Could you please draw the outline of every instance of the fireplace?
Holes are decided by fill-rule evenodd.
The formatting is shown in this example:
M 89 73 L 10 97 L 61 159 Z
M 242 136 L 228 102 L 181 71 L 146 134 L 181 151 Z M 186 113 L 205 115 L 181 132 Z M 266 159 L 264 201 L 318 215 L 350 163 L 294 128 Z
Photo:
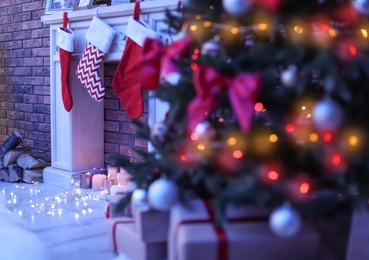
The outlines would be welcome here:
M 50 96 L 51 118 L 51 167 L 44 168 L 44 182 L 61 187 L 69 188 L 73 176 L 77 175 L 82 171 L 104 166 L 104 102 L 97 102 L 92 99 L 76 77 L 74 72 L 83 53 L 86 44 L 85 35 L 92 19 L 96 14 L 116 30 L 117 34 L 109 51 L 105 56 L 103 62 L 117 62 L 121 59 L 124 48 L 125 33 L 129 17 L 133 15 L 134 3 L 115 6 L 100 7 L 93 9 L 74 11 L 68 12 L 68 24 L 75 34 L 75 49 L 73 54 L 70 74 L 71 92 L 74 102 L 71 112 L 65 112 L 61 96 L 60 63 L 57 45 L 57 28 L 62 26 L 63 13 L 42 16 L 41 20 L 45 25 L 50 25 Z M 141 2 L 141 18 L 155 30 L 158 31 L 165 26 L 165 9 L 176 9 L 178 0 L 157 0 Z M 148 106 L 148 121 L 150 125 L 163 119 L 166 109 L 166 105 L 149 95 Z M 100 66 L 100 74 L 103 79 L 103 66 Z

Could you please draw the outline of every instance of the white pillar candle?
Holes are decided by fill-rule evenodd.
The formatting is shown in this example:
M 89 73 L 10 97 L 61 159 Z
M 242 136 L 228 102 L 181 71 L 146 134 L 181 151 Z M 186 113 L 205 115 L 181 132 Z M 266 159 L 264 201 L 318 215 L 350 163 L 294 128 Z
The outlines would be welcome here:
M 107 174 L 108 178 L 113 179 L 114 179 L 114 184 L 118 184 L 116 182 L 116 174 L 119 172 L 120 168 L 119 166 L 109 165 L 107 165 Z
M 127 186 L 128 182 L 130 178 L 130 177 L 129 173 L 125 172 L 118 172 L 116 176 L 116 180 L 118 185 L 122 185 Z
M 93 174 L 90 172 L 81 172 L 80 175 L 80 188 L 83 189 L 91 189 L 92 185 L 92 180 Z
M 106 175 L 102 174 L 94 174 L 92 178 L 92 190 L 94 191 L 98 191 L 103 189 L 103 180 L 107 179 L 106 178 Z
M 110 194 L 113 196 L 120 193 L 125 193 L 126 191 L 126 186 L 124 185 L 125 186 L 121 185 L 112 185 L 110 188 Z

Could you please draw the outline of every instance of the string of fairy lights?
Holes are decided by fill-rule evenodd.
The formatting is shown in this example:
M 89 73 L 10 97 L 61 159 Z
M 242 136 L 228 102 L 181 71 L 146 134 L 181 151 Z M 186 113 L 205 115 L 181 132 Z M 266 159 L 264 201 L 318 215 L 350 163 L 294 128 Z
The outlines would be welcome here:
M 5 200 L 5 206 L 8 210 L 8 213 L 16 213 L 20 218 L 34 222 L 37 217 L 44 216 L 48 216 L 57 218 L 70 217 L 74 218 L 77 223 L 82 217 L 86 217 L 91 214 L 97 209 L 100 209 L 104 198 L 103 190 L 99 196 L 89 193 L 85 193 L 80 189 L 75 187 L 68 191 L 62 192 L 52 196 L 46 196 L 47 192 L 43 186 L 35 183 L 31 185 L 14 184 L 11 188 L 7 187 L 8 188 L 3 187 L 0 194 Z

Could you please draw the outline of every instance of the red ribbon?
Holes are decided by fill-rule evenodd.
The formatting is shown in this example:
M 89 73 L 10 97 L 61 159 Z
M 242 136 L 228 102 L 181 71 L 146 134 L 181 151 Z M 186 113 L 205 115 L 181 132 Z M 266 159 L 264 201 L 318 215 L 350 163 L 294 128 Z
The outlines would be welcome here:
M 216 95 L 221 89 L 226 89 L 233 109 L 237 117 L 239 125 L 243 131 L 248 131 L 251 126 L 251 122 L 254 111 L 254 106 L 261 84 L 261 75 L 258 73 L 240 73 L 233 78 L 228 76 L 223 75 L 213 68 L 208 66 L 201 66 L 193 72 L 193 80 L 195 89 L 197 96 L 190 102 L 188 109 L 188 127 L 191 132 L 193 132 L 197 125 L 204 120 L 207 114 L 215 108 L 217 102 Z
M 133 223 L 135 222 L 132 220 L 126 220 L 124 221 L 118 221 L 114 222 L 113 227 L 113 233 L 112 231 L 113 240 L 114 252 L 118 253 L 117 245 L 116 236 L 116 229 L 118 224 L 122 224 Z
M 141 77 L 142 84 L 146 89 L 153 90 L 157 88 L 159 84 L 160 74 L 162 70 L 165 77 L 174 72 L 180 72 L 175 62 L 177 60 L 183 58 L 189 49 L 192 41 L 190 37 L 184 36 L 175 41 L 171 44 L 165 47 L 159 40 L 148 38 L 146 38 L 143 47 L 143 55 L 142 60 L 140 66 L 140 72 L 137 74 Z
M 106 209 L 106 210 L 105 214 L 106 218 L 110 218 L 110 203 L 109 203 Z
M 180 228 L 185 225 L 198 224 L 203 224 L 212 223 L 216 233 L 218 240 L 218 249 L 217 260 L 228 260 L 228 242 L 226 234 L 224 229 L 220 226 L 215 226 L 214 221 L 215 216 L 212 207 L 208 201 L 204 203 L 209 217 L 202 219 L 182 220 L 177 223 L 174 230 L 174 237 L 173 241 L 174 247 L 174 254 L 175 260 L 179 259 L 178 258 L 178 252 L 175 251 L 176 247 Z M 269 216 L 256 216 L 254 217 L 250 217 L 234 218 L 227 220 L 233 223 L 246 222 L 267 221 Z

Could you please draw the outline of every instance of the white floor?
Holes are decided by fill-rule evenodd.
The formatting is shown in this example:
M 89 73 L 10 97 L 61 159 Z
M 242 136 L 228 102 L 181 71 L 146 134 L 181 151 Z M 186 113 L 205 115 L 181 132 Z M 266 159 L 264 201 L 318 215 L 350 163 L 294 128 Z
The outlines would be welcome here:
M 51 255 L 51 259 L 56 260 L 105 260 L 116 259 L 117 257 L 111 250 L 108 243 L 105 210 L 108 202 L 106 201 L 101 193 L 77 189 L 68 190 L 45 184 L 33 184 L 0 182 L 0 195 L 3 194 L 6 200 L 2 202 L 1 208 L 5 204 L 13 219 L 20 221 L 15 225 L 20 225 L 25 229 L 35 234 L 45 244 Z M 14 250 L 22 246 L 22 243 L 32 242 L 30 241 L 14 241 Z M 1 214 L 7 214 L 4 210 L 0 214 L 0 222 L 5 223 Z M 25 255 L 23 259 L 16 260 L 38 260 L 36 259 L 31 259 Z M 5 260 L 9 260 L 1 257 L 2 248 L 0 251 L 0 259 Z

